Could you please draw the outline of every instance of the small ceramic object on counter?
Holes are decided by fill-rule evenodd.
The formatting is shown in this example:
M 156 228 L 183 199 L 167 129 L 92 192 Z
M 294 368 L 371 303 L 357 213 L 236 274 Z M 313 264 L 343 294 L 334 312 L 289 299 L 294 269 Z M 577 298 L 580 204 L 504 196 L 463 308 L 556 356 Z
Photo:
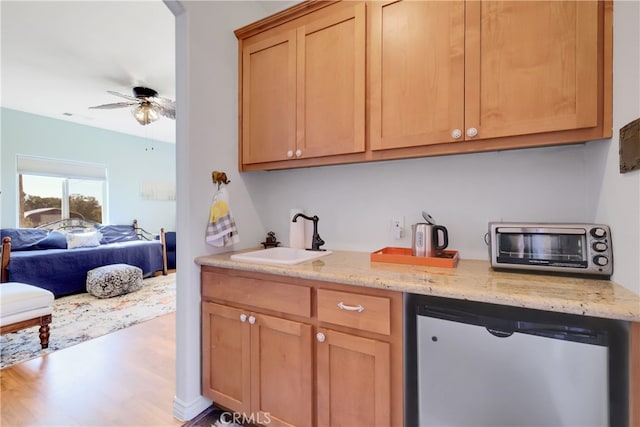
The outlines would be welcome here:
M 277 247 L 280 243 L 277 239 L 274 232 L 273 231 L 269 231 L 266 238 L 264 242 L 261 242 L 265 249 L 272 247 Z

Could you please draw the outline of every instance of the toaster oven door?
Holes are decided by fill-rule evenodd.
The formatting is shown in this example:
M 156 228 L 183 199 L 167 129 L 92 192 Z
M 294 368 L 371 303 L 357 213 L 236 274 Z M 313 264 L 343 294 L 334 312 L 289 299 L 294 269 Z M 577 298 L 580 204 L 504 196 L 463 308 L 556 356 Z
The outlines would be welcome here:
M 587 268 L 589 252 L 586 231 L 577 229 L 570 229 L 547 231 L 543 229 L 535 229 L 503 227 L 496 230 L 495 251 L 497 264 L 535 265 L 557 267 Z

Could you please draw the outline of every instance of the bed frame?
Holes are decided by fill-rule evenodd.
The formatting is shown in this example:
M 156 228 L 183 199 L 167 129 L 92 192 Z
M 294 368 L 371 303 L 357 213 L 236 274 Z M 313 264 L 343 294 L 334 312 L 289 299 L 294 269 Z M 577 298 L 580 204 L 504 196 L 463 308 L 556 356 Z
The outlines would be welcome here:
M 63 230 L 67 231 L 74 230 L 98 228 L 101 224 L 93 221 L 77 218 L 67 218 L 40 225 L 36 228 L 52 230 Z M 159 235 L 147 231 L 139 227 L 137 219 L 134 219 L 132 224 L 135 234 L 142 240 L 152 241 L 159 237 L 162 244 L 163 267 L 162 274 L 168 275 L 167 264 L 165 228 L 161 228 Z M 10 262 L 11 248 L 11 238 L 7 237 L 2 239 L 2 248 L 0 278 L 0 284 L 9 281 L 7 268 Z

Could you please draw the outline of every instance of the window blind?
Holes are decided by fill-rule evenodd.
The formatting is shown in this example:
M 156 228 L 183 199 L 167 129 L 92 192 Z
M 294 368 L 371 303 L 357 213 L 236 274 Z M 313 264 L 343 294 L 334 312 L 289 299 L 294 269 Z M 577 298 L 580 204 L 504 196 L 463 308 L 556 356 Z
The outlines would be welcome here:
M 29 156 L 17 156 L 17 172 L 21 174 L 40 175 L 61 177 L 77 179 L 106 180 L 106 167 L 105 165 L 74 161 L 53 159 Z

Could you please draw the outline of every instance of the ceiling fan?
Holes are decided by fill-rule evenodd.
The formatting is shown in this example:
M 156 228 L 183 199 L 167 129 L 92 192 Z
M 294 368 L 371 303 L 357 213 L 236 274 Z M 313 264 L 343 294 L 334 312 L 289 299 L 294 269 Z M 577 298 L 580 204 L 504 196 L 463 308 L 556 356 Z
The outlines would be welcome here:
M 146 125 L 157 120 L 162 116 L 175 120 L 175 101 L 159 96 L 155 90 L 140 86 L 132 88 L 133 96 L 127 95 L 112 91 L 107 91 L 108 93 L 128 100 L 128 101 L 106 104 L 90 107 L 90 109 L 111 109 L 127 107 L 132 107 L 132 113 L 135 119 L 142 125 Z

